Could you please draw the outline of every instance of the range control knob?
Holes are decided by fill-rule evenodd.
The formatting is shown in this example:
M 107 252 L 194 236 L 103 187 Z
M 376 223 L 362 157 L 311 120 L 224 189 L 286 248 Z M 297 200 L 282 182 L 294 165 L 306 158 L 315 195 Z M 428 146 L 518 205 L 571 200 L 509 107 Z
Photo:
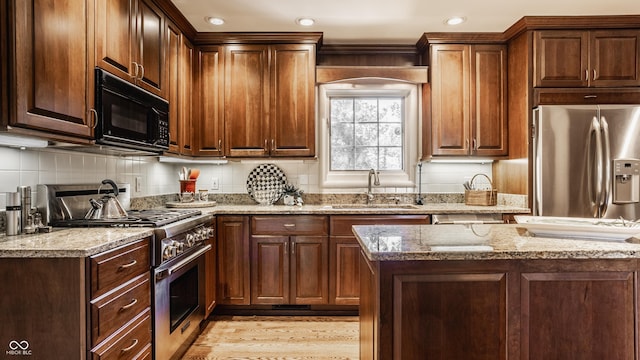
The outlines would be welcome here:
M 171 245 L 168 245 L 164 247 L 163 252 L 163 259 L 166 260 L 170 259 L 176 256 L 177 254 L 177 249 L 175 246 Z
M 187 247 L 191 247 L 195 244 L 196 240 L 196 235 L 192 233 L 190 233 L 186 235 L 186 239 Z

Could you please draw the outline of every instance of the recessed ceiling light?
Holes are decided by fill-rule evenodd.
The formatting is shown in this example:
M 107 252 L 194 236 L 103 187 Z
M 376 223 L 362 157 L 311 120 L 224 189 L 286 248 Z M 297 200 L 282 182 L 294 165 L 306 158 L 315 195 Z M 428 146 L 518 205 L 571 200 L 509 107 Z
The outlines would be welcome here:
M 217 17 L 206 17 L 205 20 L 211 24 L 217 26 L 222 25 L 225 23 L 224 19 Z
M 445 24 L 450 25 L 457 25 L 462 23 L 466 21 L 466 19 L 465 17 L 455 16 L 445 20 Z
M 298 18 L 297 20 L 296 18 L 296 23 L 302 26 L 310 26 L 314 25 L 315 21 L 314 19 L 310 18 Z

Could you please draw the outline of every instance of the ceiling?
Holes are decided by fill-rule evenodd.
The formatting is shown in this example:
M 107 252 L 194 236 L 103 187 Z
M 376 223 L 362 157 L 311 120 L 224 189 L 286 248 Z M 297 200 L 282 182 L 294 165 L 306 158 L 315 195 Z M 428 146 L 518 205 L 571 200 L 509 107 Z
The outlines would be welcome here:
M 171 0 L 198 32 L 283 32 L 312 31 L 323 32 L 323 42 L 335 44 L 414 44 L 424 32 L 503 32 L 523 16 L 568 15 L 615 15 L 640 14 L 640 6 L 637 0 L 436 0 Z M 298 17 L 310 17 L 316 19 L 316 25 L 309 27 L 303 27 L 294 23 Z M 452 16 L 463 16 L 468 20 L 464 23 L 456 26 L 445 25 L 444 20 Z M 225 25 L 214 26 L 204 20 L 208 16 L 224 18 Z

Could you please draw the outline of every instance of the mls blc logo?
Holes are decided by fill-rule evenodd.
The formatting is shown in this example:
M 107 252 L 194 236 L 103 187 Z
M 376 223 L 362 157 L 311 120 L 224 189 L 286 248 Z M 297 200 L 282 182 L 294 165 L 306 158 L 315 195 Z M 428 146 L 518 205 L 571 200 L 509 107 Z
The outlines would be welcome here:
M 28 348 L 30 345 L 28 341 L 24 340 L 20 341 L 13 340 L 9 342 L 8 346 L 9 350 L 6 350 L 6 355 L 27 356 L 33 355 L 32 354 L 32 350 Z

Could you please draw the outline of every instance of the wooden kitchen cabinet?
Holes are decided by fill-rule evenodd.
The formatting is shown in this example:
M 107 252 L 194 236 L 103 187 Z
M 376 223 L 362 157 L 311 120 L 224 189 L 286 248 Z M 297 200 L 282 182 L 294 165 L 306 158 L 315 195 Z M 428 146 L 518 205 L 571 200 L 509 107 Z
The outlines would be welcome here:
M 223 215 L 217 217 L 216 223 L 217 243 L 217 252 L 216 256 L 218 269 L 218 281 L 217 300 L 219 304 L 232 305 L 249 305 L 251 300 L 250 293 L 250 268 L 249 237 L 249 216 L 241 216 Z
M 636 359 L 637 339 L 623 334 L 633 334 L 637 317 L 635 292 L 636 282 L 633 268 L 615 269 L 604 271 L 600 270 L 567 272 L 562 272 L 546 269 L 540 269 L 521 273 L 521 335 L 522 357 L 530 359 L 548 359 L 552 358 L 565 359 Z
M 9 36 L 10 73 L 5 73 L 3 67 L 3 75 L 8 74 L 6 81 L 10 84 L 11 104 L 7 106 L 9 111 L 8 119 L 3 115 L 3 127 L 11 127 L 10 131 L 40 136 L 49 139 L 81 143 L 88 143 L 92 137 L 96 119 L 91 113 L 94 102 L 94 60 L 91 56 L 94 42 L 92 31 L 88 31 L 93 20 L 94 12 L 93 1 L 73 0 L 62 2 L 39 0 L 9 2 L 8 8 L 10 21 Z
M 211 224 L 213 231 L 205 242 L 205 245 L 210 245 L 212 246 L 211 250 L 206 253 L 205 258 L 205 302 L 206 306 L 205 313 L 205 319 L 209 316 L 217 304 L 217 265 L 216 256 L 217 252 L 215 228 L 216 228 L 216 219 L 213 217 Z
M 315 155 L 315 45 L 307 44 L 288 44 L 272 45 L 251 44 L 247 45 L 225 45 L 224 110 L 225 136 L 224 153 L 231 157 L 288 157 L 292 156 L 311 157 Z
M 193 140 L 196 133 L 193 128 L 194 118 L 194 87 L 195 83 L 193 70 L 196 53 L 195 48 L 172 22 L 167 21 L 165 45 L 166 51 L 165 76 L 166 92 L 169 103 L 169 152 L 185 155 L 192 155 L 194 150 Z
M 194 124 L 194 149 L 193 154 L 197 156 L 225 156 L 223 145 L 225 143 L 224 130 L 224 51 L 223 46 L 200 46 L 197 52 L 196 69 L 197 79 L 196 83 L 199 113 L 194 117 L 196 124 Z
M 329 303 L 337 305 L 360 305 L 360 278 L 359 269 L 360 247 L 352 231 L 352 225 L 374 225 L 378 224 L 389 225 L 417 225 L 430 223 L 430 217 L 426 215 L 331 215 L 330 220 L 329 269 Z
M 91 359 L 97 359 L 134 358 L 134 355 L 142 352 L 151 347 L 151 293 L 149 272 L 150 268 L 151 238 L 146 238 L 139 241 L 91 257 L 87 260 L 91 278 L 90 287 Z
M 134 83 L 156 95 L 164 97 L 168 96 L 164 83 L 165 66 L 164 62 L 165 56 L 164 50 L 165 38 L 165 17 L 161 10 L 149 0 L 106 0 L 95 2 L 96 6 L 95 17 L 95 43 L 96 65 L 127 81 Z
M 326 216 L 299 215 L 294 217 L 286 216 L 252 216 L 251 225 L 251 252 L 252 256 L 251 281 L 251 304 L 280 304 L 319 305 L 328 304 L 328 220 Z
M 636 331 L 638 310 L 635 292 L 637 285 L 638 264 L 636 259 L 537 259 L 533 260 L 403 261 L 371 261 L 361 252 L 360 359 L 412 359 L 425 358 L 494 360 L 499 359 L 635 359 L 638 340 Z
M 430 48 L 430 55 L 432 80 L 431 85 L 431 125 L 432 155 L 493 156 L 498 157 L 508 155 L 506 103 L 507 80 L 506 57 L 506 46 L 499 44 L 432 44 Z
M 542 30 L 534 32 L 534 87 L 624 87 L 640 85 L 640 30 L 633 29 L 623 30 Z
M 47 258 L 42 257 L 4 258 L 0 261 L 0 273 L 6 290 L 0 298 L 0 340 L 4 345 L 13 341 L 28 341 L 29 359 L 67 359 L 72 360 L 125 358 L 130 359 L 151 351 L 151 281 L 150 276 L 151 236 L 104 252 L 89 257 Z M 12 354 L 19 357 L 25 353 Z

